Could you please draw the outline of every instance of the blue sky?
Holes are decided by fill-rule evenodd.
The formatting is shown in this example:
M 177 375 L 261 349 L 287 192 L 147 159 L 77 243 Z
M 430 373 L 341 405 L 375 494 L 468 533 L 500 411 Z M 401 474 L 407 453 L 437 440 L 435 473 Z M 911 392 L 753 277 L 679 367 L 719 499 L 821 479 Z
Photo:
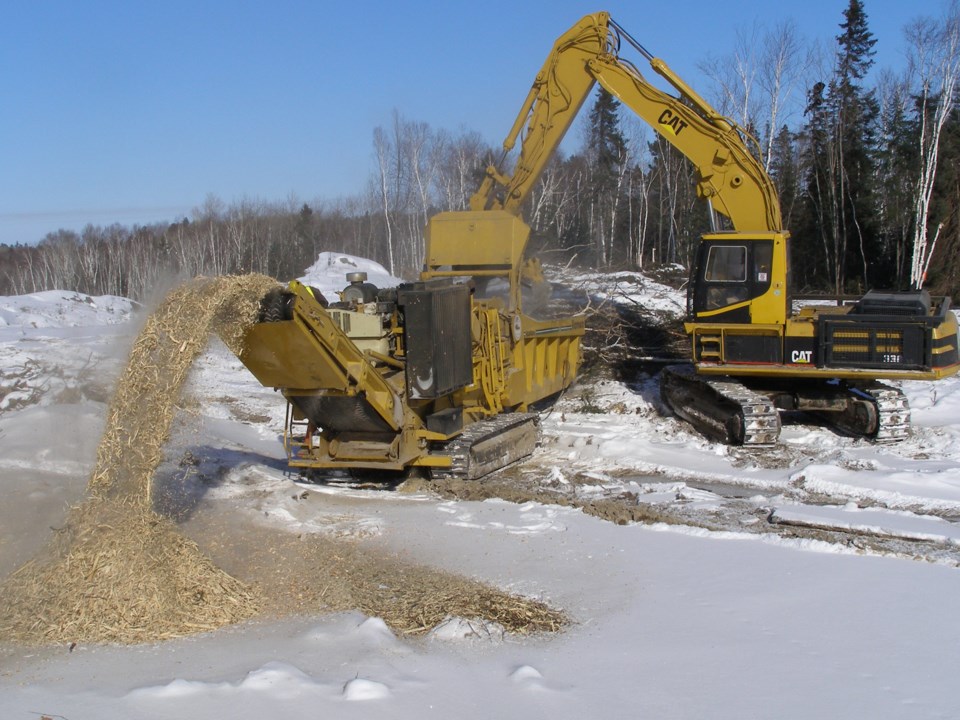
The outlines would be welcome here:
M 838 32 L 846 0 L 809 0 L 799 3 L 740 0 L 734 3 L 699 0 L 613 2 L 597 5 L 571 0 L 401 3 L 360 0 L 344 3 L 273 0 L 269 2 L 157 2 L 78 0 L 74 2 L 8 2 L 0 14 L 0 243 L 35 242 L 58 228 L 79 230 L 86 224 L 131 224 L 180 219 L 212 194 L 228 203 L 245 198 L 268 201 L 333 199 L 362 193 L 373 169 L 373 128 L 390 124 L 392 112 L 451 131 L 474 129 L 490 142 L 499 144 L 555 38 L 586 13 L 604 10 L 697 89 L 707 89 L 696 64 L 732 51 L 738 27 L 772 26 L 792 17 L 805 39 L 829 42 Z M 938 15 L 940 1 L 864 0 L 871 29 L 877 39 L 877 66 L 903 66 L 902 27 L 919 14 Z

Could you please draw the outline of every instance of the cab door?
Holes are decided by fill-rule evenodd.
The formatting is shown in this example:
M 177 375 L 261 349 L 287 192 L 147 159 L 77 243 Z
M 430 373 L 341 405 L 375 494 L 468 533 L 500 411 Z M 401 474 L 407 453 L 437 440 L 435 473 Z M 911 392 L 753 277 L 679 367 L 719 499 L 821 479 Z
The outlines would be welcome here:
M 773 240 L 754 240 L 732 239 L 728 241 L 705 241 L 700 243 L 692 290 L 692 313 L 696 322 L 711 323 L 751 323 L 750 301 L 766 293 L 770 289 L 773 248 Z

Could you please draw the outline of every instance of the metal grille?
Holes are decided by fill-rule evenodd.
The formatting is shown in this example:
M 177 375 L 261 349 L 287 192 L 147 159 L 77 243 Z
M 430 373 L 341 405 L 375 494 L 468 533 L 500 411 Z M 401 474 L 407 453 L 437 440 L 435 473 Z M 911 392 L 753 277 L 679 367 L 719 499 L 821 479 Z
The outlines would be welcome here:
M 821 356 L 824 367 L 849 367 L 889 369 L 922 369 L 930 364 L 926 328 L 920 325 L 910 324 L 895 326 L 848 319 L 833 319 L 821 318 Z
M 412 399 L 434 399 L 468 385 L 472 380 L 470 290 L 464 284 L 450 284 L 444 281 L 430 281 L 403 285 L 399 290 L 398 301 L 404 312 L 404 332 L 407 357 L 406 378 L 408 396 Z

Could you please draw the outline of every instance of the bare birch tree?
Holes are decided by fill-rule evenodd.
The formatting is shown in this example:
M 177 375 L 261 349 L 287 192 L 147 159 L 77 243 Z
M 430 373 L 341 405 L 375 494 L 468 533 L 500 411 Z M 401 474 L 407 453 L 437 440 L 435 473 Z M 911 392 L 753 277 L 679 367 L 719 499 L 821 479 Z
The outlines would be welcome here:
M 762 147 L 756 148 L 758 158 L 768 171 L 772 160 L 774 140 L 779 129 L 798 109 L 797 89 L 809 71 L 819 51 L 816 47 L 805 42 L 799 33 L 795 22 L 788 20 L 769 30 L 756 23 L 748 29 L 737 32 L 734 48 L 728 55 L 701 63 L 699 67 L 714 84 L 714 100 L 720 112 L 730 117 L 742 127 L 758 136 Z
M 923 286 L 942 227 L 938 226 L 930 239 L 928 222 L 937 169 L 941 132 L 958 99 L 958 81 L 960 77 L 960 4 L 953 0 L 940 20 L 929 18 L 919 19 L 907 28 L 906 33 L 910 48 L 910 69 L 918 79 L 920 168 L 916 186 L 915 209 L 916 215 L 910 278 L 913 285 L 919 289 Z
M 392 154 L 392 150 L 390 141 L 382 127 L 377 126 L 374 130 L 374 143 L 378 170 L 376 190 L 376 194 L 384 218 L 385 238 L 387 246 L 388 268 L 391 275 L 395 274 L 394 259 L 393 226 L 391 212 L 390 189 L 390 158 Z
M 453 141 L 443 143 L 439 171 L 436 179 L 439 206 L 445 210 L 464 210 L 468 208 L 469 198 L 476 190 L 484 167 L 483 158 L 490 151 L 480 134 L 472 131 L 462 131 Z
M 714 84 L 714 99 L 719 111 L 744 127 L 750 127 L 754 125 L 760 113 L 755 90 L 758 72 L 759 58 L 757 52 L 760 45 L 758 41 L 761 31 L 759 24 L 755 23 L 748 29 L 739 29 L 736 34 L 734 48 L 730 53 L 719 58 L 711 58 L 697 65 Z
M 790 20 L 782 23 L 769 32 L 765 32 L 762 38 L 757 82 L 760 90 L 760 105 L 765 117 L 763 132 L 764 137 L 762 162 L 765 170 L 769 171 L 772 162 L 775 137 L 779 129 L 796 109 L 794 98 L 798 87 L 813 64 L 818 51 L 815 46 L 805 42 L 800 34 L 794 21 Z
M 627 192 L 628 204 L 628 263 L 640 269 L 644 268 L 644 253 L 648 236 L 650 220 L 650 198 L 652 185 L 649 174 L 651 159 L 649 147 L 651 133 L 649 126 L 633 117 L 627 117 L 623 123 L 628 142 L 628 147 L 632 148 L 631 168 L 628 179 L 629 187 Z

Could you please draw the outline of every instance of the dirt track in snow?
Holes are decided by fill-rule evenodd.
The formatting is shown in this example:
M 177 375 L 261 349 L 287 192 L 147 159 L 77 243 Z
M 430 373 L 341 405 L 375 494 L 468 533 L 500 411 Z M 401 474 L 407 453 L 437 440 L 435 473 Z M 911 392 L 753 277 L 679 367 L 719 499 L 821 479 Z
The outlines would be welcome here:
M 445 479 L 411 482 L 444 498 L 471 501 L 498 499 L 516 503 L 533 502 L 578 508 L 588 515 L 620 525 L 632 523 L 677 525 L 710 531 L 771 535 L 790 540 L 816 540 L 871 554 L 890 555 L 922 561 L 940 562 L 960 567 L 960 547 L 935 541 L 907 539 L 853 530 L 811 527 L 776 521 L 773 516 L 774 502 L 747 487 L 726 487 L 690 480 L 686 484 L 695 491 L 699 488 L 718 497 L 717 506 L 706 510 L 698 508 L 680 491 L 673 502 L 646 503 L 640 494 L 627 490 L 612 490 L 600 497 L 579 495 L 578 484 L 595 484 L 595 479 L 574 477 L 567 485 L 541 484 L 547 473 L 537 467 L 536 458 L 476 481 Z M 807 495 L 798 489 L 792 499 L 813 505 L 842 504 L 844 499 Z

